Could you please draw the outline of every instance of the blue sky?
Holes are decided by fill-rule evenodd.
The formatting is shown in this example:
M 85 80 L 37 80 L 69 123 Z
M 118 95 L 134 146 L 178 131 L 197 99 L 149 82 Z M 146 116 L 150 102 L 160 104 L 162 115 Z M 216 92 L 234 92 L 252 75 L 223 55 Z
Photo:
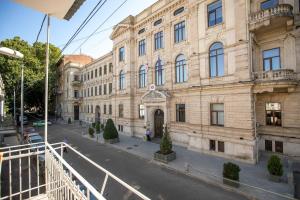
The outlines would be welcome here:
M 30 43 L 36 42 L 35 41 L 38 31 L 44 16 L 44 14 L 38 12 L 19 4 L 18 4 L 11 0 L 0 0 L 0 41 L 5 39 L 12 38 L 15 36 L 19 36 Z M 112 18 L 99 29 L 99 31 L 109 28 L 108 30 L 95 35 L 86 43 L 82 46 L 81 51 L 84 54 L 90 55 L 95 58 L 96 58 L 110 51 L 112 47 L 112 43 L 109 38 L 112 31 L 111 27 L 129 15 L 135 15 L 137 14 L 158 0 L 128 0 L 118 12 L 114 14 Z M 61 48 L 73 34 L 89 13 L 100 0 L 87 0 L 80 8 L 70 21 L 58 20 L 52 17 L 51 26 L 51 31 L 50 42 Z M 79 39 L 89 35 L 121 4 L 122 4 L 124 0 L 108 0 L 89 23 L 75 39 Z M 64 54 L 72 54 L 84 40 L 75 42 L 67 48 Z M 46 29 L 45 26 L 41 34 L 39 41 L 44 42 L 46 41 Z M 79 49 L 78 51 L 74 53 L 80 53 Z

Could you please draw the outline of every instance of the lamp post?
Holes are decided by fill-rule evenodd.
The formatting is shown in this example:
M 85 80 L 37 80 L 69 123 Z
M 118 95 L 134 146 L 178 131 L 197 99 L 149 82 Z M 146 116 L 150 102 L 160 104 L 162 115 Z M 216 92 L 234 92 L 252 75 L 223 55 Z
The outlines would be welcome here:
M 24 99 L 23 100 L 24 86 L 23 88 L 24 82 L 24 66 L 22 63 L 21 68 L 21 128 L 22 144 L 23 142 L 23 129 L 24 131 L 23 122 L 23 117 L 24 107 L 23 103 Z M 15 50 L 5 47 L 0 47 L 0 54 L 15 58 L 20 59 L 21 59 L 25 56 L 23 54 Z M 15 88 L 14 91 L 14 119 L 15 117 L 15 98 Z

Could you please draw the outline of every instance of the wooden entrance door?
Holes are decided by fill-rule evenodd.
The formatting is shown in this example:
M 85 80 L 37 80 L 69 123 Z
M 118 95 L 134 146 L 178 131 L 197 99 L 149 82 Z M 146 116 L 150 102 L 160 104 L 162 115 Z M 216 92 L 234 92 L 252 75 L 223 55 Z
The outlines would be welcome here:
M 155 137 L 157 138 L 161 138 L 163 136 L 163 132 L 164 116 L 164 112 L 161 110 L 159 109 L 155 111 L 154 118 L 154 129 Z
M 79 120 L 79 106 L 78 105 L 74 105 L 74 120 Z

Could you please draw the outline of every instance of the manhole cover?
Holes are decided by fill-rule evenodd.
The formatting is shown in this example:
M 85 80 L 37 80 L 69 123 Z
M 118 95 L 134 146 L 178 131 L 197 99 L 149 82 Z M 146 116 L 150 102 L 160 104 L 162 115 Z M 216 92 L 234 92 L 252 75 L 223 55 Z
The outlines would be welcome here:
M 128 147 L 125 149 L 131 150 L 132 148 L 133 147 Z

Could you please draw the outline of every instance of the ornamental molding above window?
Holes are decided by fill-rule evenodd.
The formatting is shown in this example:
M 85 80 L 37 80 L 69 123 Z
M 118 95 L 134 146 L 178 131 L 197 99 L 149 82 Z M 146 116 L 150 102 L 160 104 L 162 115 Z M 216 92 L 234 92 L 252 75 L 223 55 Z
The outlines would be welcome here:
M 142 103 L 154 103 L 165 102 L 170 96 L 167 92 L 163 91 L 153 90 L 146 92 L 141 98 Z

